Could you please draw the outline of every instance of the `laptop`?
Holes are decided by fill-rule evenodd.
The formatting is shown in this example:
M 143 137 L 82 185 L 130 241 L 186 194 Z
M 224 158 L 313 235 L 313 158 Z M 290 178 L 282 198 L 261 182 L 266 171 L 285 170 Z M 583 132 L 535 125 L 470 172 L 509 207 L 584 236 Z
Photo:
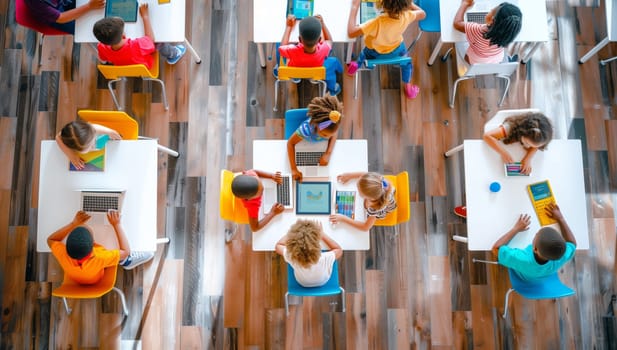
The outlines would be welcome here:
M 300 20 L 304 18 L 309 17 L 313 15 L 313 11 L 314 1 L 312 0 L 288 0 L 287 5 L 287 15 L 293 14 L 296 18 L 296 19 Z
M 105 7 L 105 17 L 118 17 L 122 18 L 126 22 L 136 22 L 137 20 L 138 5 L 137 0 L 106 0 Z
M 528 191 L 532 204 L 537 215 L 541 226 L 549 225 L 558 222 L 550 217 L 546 214 L 545 208 L 551 203 L 555 204 L 556 202 L 548 179 L 540 182 L 534 183 L 527 186 Z
M 121 211 L 125 192 L 124 190 L 86 189 L 88 190 L 81 190 L 81 200 L 80 209 L 91 216 L 91 219 L 87 222 L 92 226 L 110 225 L 107 219 L 107 212 L 110 210 L 114 210 Z
M 367 22 L 372 19 L 377 17 L 380 13 L 380 11 L 376 6 L 376 0 L 362 0 L 360 6 L 360 23 L 364 23 Z
M 304 178 L 327 178 L 329 175 L 328 166 L 319 166 L 319 160 L 327 148 L 329 142 L 319 142 L 311 143 L 304 141 L 302 141 L 295 145 L 295 157 L 296 165 L 299 171 L 302 172 Z
M 477 0 L 471 8 L 469 8 L 465 14 L 465 22 L 473 22 L 483 24 L 485 23 L 485 19 L 487 14 L 501 2 L 497 2 L 489 0 Z M 509 0 L 508 2 L 518 7 L 518 0 Z
M 291 174 L 282 174 L 282 184 L 278 184 L 273 181 L 262 181 L 263 185 L 262 206 L 264 213 L 269 211 L 275 203 L 279 203 L 283 205 L 285 209 L 293 208 L 293 184 Z

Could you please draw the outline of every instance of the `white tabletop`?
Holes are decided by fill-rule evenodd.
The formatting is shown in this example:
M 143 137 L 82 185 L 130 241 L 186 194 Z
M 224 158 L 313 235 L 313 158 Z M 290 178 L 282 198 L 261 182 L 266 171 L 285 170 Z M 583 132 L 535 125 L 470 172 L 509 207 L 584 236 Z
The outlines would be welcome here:
M 548 30 L 546 4 L 546 0 L 516 0 L 510 2 L 516 4 L 520 9 L 522 13 L 522 24 L 521 31 L 514 41 L 521 42 L 543 42 L 548 41 Z M 466 41 L 465 34 L 454 29 L 453 24 L 454 17 L 460 6 L 461 0 L 439 0 L 440 4 L 441 38 L 442 42 L 459 42 Z M 474 6 L 471 10 L 479 6 L 490 9 L 504 2 L 503 0 L 476 0 Z
M 53 140 L 41 142 L 39 185 L 38 220 L 37 231 L 37 252 L 50 252 L 46 242 L 48 236 L 56 230 L 69 223 L 80 208 L 80 189 L 99 189 L 124 190 L 125 194 L 121 214 L 121 223 L 128 238 L 131 250 L 138 251 L 156 251 L 157 221 L 157 140 L 121 141 L 109 141 L 106 145 L 105 168 L 104 172 L 68 171 L 68 159 Z
M 185 38 L 185 17 L 186 7 L 185 0 L 171 0 L 169 3 L 159 4 L 157 0 L 140 0 L 139 3 L 148 3 L 150 18 L 154 32 L 155 42 L 183 42 Z M 104 17 L 105 12 L 104 8 L 102 9 L 90 11 L 76 20 L 75 29 L 74 41 L 89 43 L 98 42 L 94 35 L 92 30 L 95 22 Z M 137 18 L 137 22 L 125 23 L 125 32 L 128 38 L 138 38 L 144 36 L 143 26 L 143 22 L 138 12 Z M 87 3 L 89 0 L 77 0 L 75 5 L 79 6 Z
M 287 0 L 253 0 L 253 41 L 256 43 L 275 43 L 281 41 L 286 24 Z M 348 19 L 351 7 L 351 0 L 314 0 L 313 14 L 322 16 L 326 25 L 330 32 L 334 42 L 352 42 L 356 40 L 348 37 L 347 32 L 347 27 Z M 290 41 L 297 42 L 298 38 L 298 20 L 290 36 Z
M 527 231 L 519 233 L 509 244 L 513 247 L 523 248 L 531 243 L 535 234 L 541 228 L 527 191 L 526 185 L 548 179 L 558 204 L 577 241 L 577 249 L 589 249 L 589 244 L 586 202 L 583 173 L 581 146 L 580 140 L 552 140 L 545 151 L 537 151 L 532 160 L 532 172 L 530 176 L 505 177 L 502 158 L 482 140 L 464 140 L 465 181 L 468 241 L 469 250 L 490 250 L 496 240 L 511 229 L 520 214 L 525 213 L 532 217 L 530 227 Z M 520 144 L 506 145 L 515 160 L 520 160 L 524 154 L 524 149 Z M 501 183 L 501 190 L 496 193 L 489 191 L 489 185 L 495 181 Z
M 369 250 L 369 231 L 361 231 L 345 224 L 339 224 L 333 227 L 329 224 L 329 215 L 296 215 L 295 209 L 286 209 L 283 214 L 275 216 L 262 230 L 252 233 L 253 241 L 253 250 L 273 251 L 278 240 L 285 235 L 292 224 L 296 222 L 298 218 L 313 219 L 321 222 L 325 232 L 346 250 Z M 336 190 L 357 190 L 355 183 L 340 184 L 336 180 L 336 176 L 345 172 L 368 172 L 367 149 L 367 140 L 342 140 L 338 139 L 335 144 L 328 167 L 329 177 L 332 184 L 332 201 Z M 253 168 L 271 172 L 280 171 L 285 174 L 291 172 L 287 156 L 286 146 L 287 140 L 254 140 L 253 145 Z M 365 218 L 362 200 L 356 192 L 355 218 Z M 306 177 L 304 181 L 311 181 Z

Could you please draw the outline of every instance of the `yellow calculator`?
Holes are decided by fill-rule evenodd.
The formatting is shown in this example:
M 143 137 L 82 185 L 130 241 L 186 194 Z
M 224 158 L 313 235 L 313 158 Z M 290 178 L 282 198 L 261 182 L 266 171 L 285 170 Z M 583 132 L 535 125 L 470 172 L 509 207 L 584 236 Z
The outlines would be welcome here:
M 541 226 L 549 225 L 558 222 L 550 217 L 546 214 L 545 208 L 552 203 L 556 203 L 553 193 L 548 180 L 545 180 L 540 182 L 534 183 L 527 186 L 527 189 Z

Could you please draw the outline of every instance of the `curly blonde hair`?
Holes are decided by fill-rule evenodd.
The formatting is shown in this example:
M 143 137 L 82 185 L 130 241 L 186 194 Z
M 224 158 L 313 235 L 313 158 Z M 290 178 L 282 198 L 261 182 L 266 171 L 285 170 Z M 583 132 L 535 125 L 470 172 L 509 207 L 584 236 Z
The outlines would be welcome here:
M 305 268 L 307 268 L 317 263 L 321 255 L 321 250 L 320 245 L 322 229 L 316 221 L 299 219 L 296 223 L 291 226 L 287 234 L 286 248 L 290 259 L 294 262 Z
M 385 187 L 384 184 L 385 178 L 381 175 L 377 173 L 373 172 L 368 172 L 360 177 L 358 181 L 357 186 L 359 190 L 363 195 L 369 199 L 374 206 L 370 206 L 376 209 L 380 209 L 384 207 L 387 203 L 388 193 L 392 190 L 392 186 Z

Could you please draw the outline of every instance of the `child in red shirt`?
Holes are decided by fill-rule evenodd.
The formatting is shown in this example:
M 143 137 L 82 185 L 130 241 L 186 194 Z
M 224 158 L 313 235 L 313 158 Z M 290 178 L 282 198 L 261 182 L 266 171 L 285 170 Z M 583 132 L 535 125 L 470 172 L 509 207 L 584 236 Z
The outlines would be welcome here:
M 259 212 L 262 202 L 263 186 L 260 178 L 269 178 L 279 184 L 283 183 L 282 182 L 281 172 L 277 172 L 273 174 L 258 170 L 246 170 L 234 178 L 231 185 L 232 193 L 237 197 L 242 199 L 242 202 L 247 210 L 248 214 L 251 231 L 257 231 L 264 227 L 275 216 L 283 212 L 284 208 L 282 204 L 276 202 L 272 207 L 270 211 L 259 221 Z
M 144 32 L 145 36 L 136 39 L 126 38 L 124 31 L 124 21 L 118 17 L 112 17 L 104 18 L 96 22 L 93 28 L 93 32 L 95 36 L 100 42 L 97 47 L 100 60 L 117 65 L 122 65 L 143 64 L 150 69 L 154 61 L 152 54 L 158 50 L 161 55 L 166 59 L 168 64 L 176 64 L 186 52 L 186 48 L 182 45 L 178 45 L 174 46 L 167 43 L 159 43 L 155 44 L 155 40 L 148 13 L 148 3 L 140 4 L 139 12 L 144 24 Z

